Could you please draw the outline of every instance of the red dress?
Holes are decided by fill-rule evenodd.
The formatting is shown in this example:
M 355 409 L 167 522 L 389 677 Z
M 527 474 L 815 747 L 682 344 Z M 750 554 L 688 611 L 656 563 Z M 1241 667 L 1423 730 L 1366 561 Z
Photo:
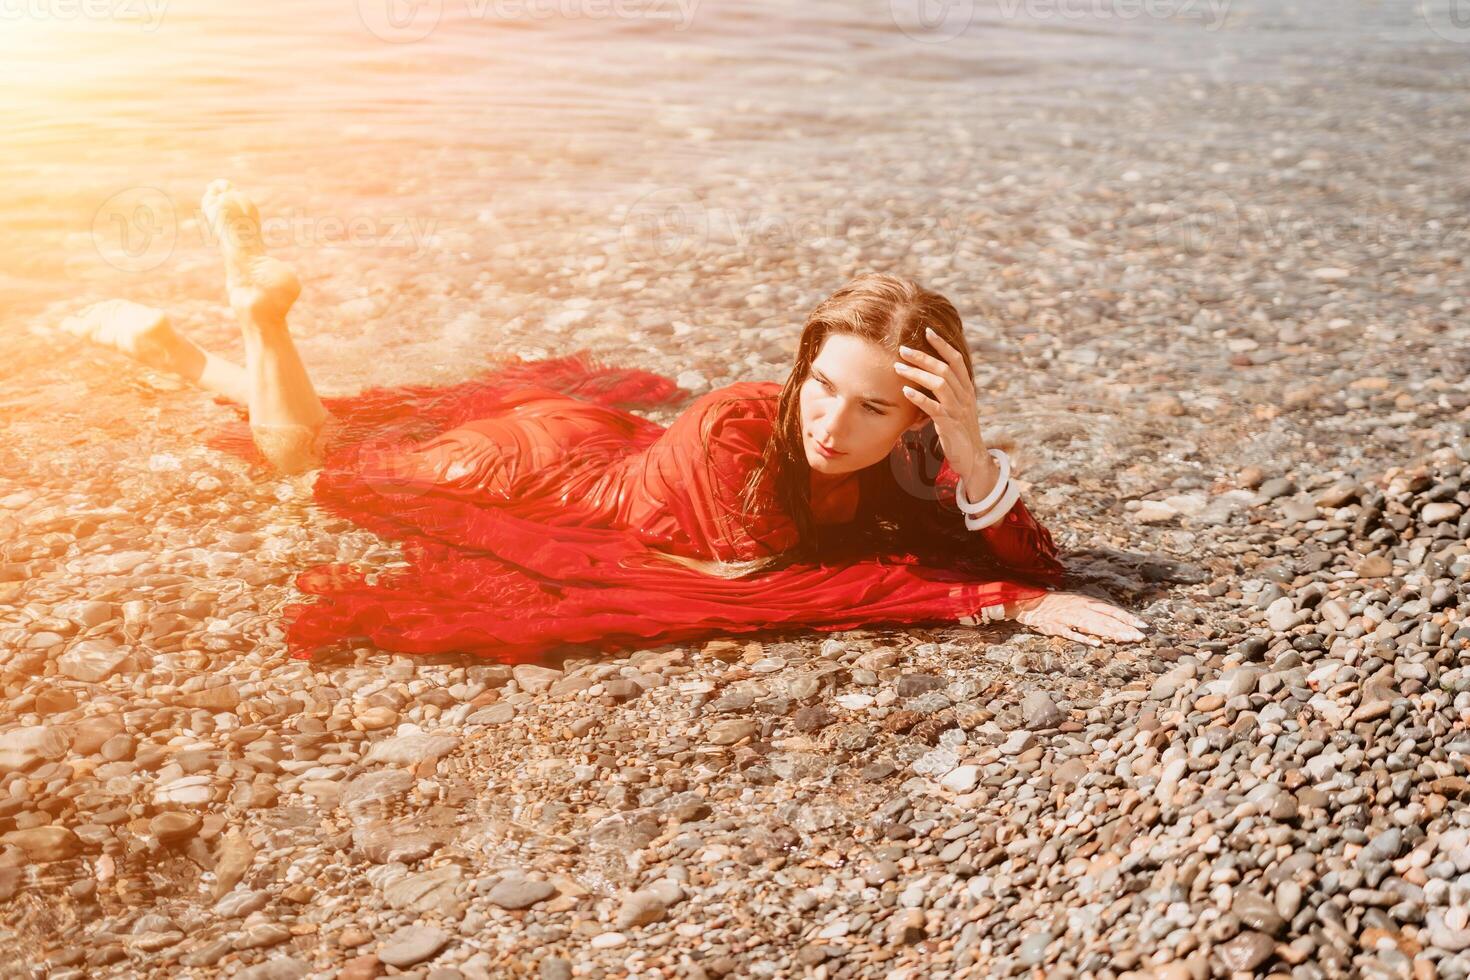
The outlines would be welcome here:
M 1051 536 L 1019 501 L 1003 521 L 961 540 L 995 568 L 988 576 L 923 565 L 912 555 L 884 555 L 832 563 L 820 560 L 727 580 L 647 557 L 650 548 L 704 558 L 746 559 L 782 551 L 797 540 L 794 525 L 773 502 L 755 519 L 736 518 L 738 497 L 772 429 L 779 383 L 738 382 L 697 397 L 667 429 L 624 408 L 672 404 L 687 395 L 670 380 L 650 372 L 597 365 L 583 354 L 540 361 L 511 361 L 455 387 L 378 389 L 325 402 L 338 427 L 313 490 L 320 506 L 401 544 L 408 564 L 367 573 L 346 564 L 321 565 L 300 573 L 296 585 L 315 601 L 293 604 L 285 612 L 288 647 L 300 659 L 341 642 L 366 639 L 381 649 L 412 654 L 469 653 L 509 663 L 533 660 L 561 645 L 580 644 L 608 652 L 776 627 L 836 631 L 879 623 L 976 622 L 981 607 L 1042 594 L 1064 574 Z M 921 535 L 964 524 L 953 498 L 954 473 L 946 466 L 940 472 L 941 499 L 929 502 Z M 852 481 L 811 502 L 820 522 L 839 523 L 853 515 Z M 242 421 L 212 444 L 250 457 L 254 451 Z M 775 500 L 768 481 L 761 499 Z

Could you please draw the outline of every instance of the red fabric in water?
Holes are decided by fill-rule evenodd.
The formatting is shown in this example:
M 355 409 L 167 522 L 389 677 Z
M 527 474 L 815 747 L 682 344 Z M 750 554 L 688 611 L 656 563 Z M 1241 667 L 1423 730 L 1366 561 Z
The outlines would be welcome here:
M 955 535 L 992 573 L 926 566 L 911 554 L 801 564 L 728 581 L 648 557 L 650 547 L 692 556 L 742 559 L 773 553 L 796 540 L 767 483 L 760 517 L 734 519 L 736 499 L 772 430 L 779 384 L 740 381 L 694 400 L 667 429 L 627 409 L 676 404 L 688 395 L 671 380 L 646 371 L 602 365 L 582 353 L 541 361 L 509 360 L 460 385 L 377 389 L 324 401 L 338 426 L 313 490 L 320 507 L 401 544 L 408 564 L 367 573 L 346 564 L 326 564 L 301 572 L 296 585 L 315 600 L 291 605 L 284 612 L 291 655 L 306 659 L 343 641 L 369 640 L 381 649 L 411 654 L 467 653 L 508 663 L 534 661 L 560 645 L 580 643 L 607 652 L 777 627 L 834 631 L 874 624 L 971 621 L 984 606 L 1040 595 L 1064 573 L 1051 537 L 1019 501 L 1005 519 L 988 529 Z M 940 500 L 929 502 L 917 535 L 964 527 L 953 497 L 954 472 L 943 467 Z M 210 444 L 260 462 L 243 419 Z

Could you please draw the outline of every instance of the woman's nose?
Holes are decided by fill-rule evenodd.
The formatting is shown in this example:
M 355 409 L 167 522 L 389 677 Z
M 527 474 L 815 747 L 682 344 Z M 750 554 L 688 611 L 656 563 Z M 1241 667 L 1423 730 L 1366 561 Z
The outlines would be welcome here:
M 830 411 L 823 419 L 821 427 L 825 430 L 825 435 L 820 440 L 828 445 L 835 445 L 843 438 L 849 413 L 844 409 Z

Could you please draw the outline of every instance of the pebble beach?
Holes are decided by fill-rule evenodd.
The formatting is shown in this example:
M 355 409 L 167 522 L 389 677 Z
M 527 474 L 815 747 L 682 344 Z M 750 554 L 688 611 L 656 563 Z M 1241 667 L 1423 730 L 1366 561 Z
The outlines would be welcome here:
M 692 77 L 695 95 L 599 126 L 595 113 L 541 141 L 536 104 L 505 116 L 521 143 L 407 139 L 385 164 L 375 135 L 344 127 L 341 167 L 307 177 L 281 146 L 149 159 L 146 140 L 120 136 L 117 157 L 62 167 L 68 195 L 0 194 L 15 222 L 0 240 L 0 378 L 0 974 L 19 977 L 460 978 L 1156 978 L 1470 978 L 1470 240 L 1470 36 L 1432 4 L 1234 3 L 1208 24 L 1193 16 L 1010 19 L 980 6 L 963 37 L 923 36 L 889 8 L 819 3 L 800 20 L 760 4 L 713 5 L 643 66 L 638 32 L 613 47 L 655 87 Z M 120 295 L 167 309 L 182 333 L 238 357 L 218 263 L 191 211 L 204 184 L 225 171 L 274 215 L 412 217 L 422 239 L 343 245 L 293 231 L 278 244 L 307 287 L 291 327 L 323 393 L 467 378 L 488 352 L 537 357 L 577 350 L 674 377 L 692 396 L 735 381 L 784 379 L 804 314 L 851 275 L 869 268 L 911 276 L 951 297 L 967 321 L 986 440 L 1010 452 L 1029 507 L 1062 547 L 1072 588 L 1120 603 L 1151 624 L 1146 641 L 1091 648 L 1005 623 L 714 638 L 611 657 L 575 648 L 541 665 L 402 656 L 365 646 L 309 664 L 286 656 L 279 617 L 300 570 L 327 561 L 391 567 L 396 547 L 313 507 L 310 476 L 278 477 L 204 444 L 236 411 L 204 393 L 55 330 L 82 303 Z M 103 200 L 146 183 L 172 202 L 176 243 L 154 268 L 123 262 L 90 221 Z M 721 44 L 758 15 L 792 51 L 841 40 L 812 59 Z

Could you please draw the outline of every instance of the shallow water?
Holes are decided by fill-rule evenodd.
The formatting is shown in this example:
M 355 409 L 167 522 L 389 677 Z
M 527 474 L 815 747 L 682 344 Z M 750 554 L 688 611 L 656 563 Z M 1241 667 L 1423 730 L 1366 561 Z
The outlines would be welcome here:
M 0 25 L 0 349 L 9 385 L 2 416 L 33 447 L 57 439 L 56 412 L 144 438 L 129 410 L 142 397 L 214 411 L 103 351 L 66 363 L 82 346 L 49 334 L 62 315 L 89 301 L 119 295 L 164 308 L 199 342 L 234 354 L 216 251 L 197 204 L 208 181 L 227 175 L 260 201 L 268 243 L 301 270 L 307 287 L 292 326 L 324 390 L 463 377 L 487 349 L 542 353 L 577 345 L 696 372 L 706 382 L 778 376 L 804 312 L 855 270 L 880 267 L 918 276 L 953 295 L 967 316 L 1013 308 L 990 298 L 997 274 L 1060 242 L 1080 283 L 1097 276 L 1117 235 L 1106 223 L 1121 193 L 1187 211 L 1256 192 L 1250 174 L 1310 132 L 1316 151 L 1359 157 L 1377 197 L 1423 212 L 1374 155 L 1407 133 L 1425 139 L 1435 128 L 1423 115 L 1455 101 L 1468 49 L 1446 4 L 1136 0 L 881 0 L 687 0 L 498 0 L 223 2 L 200 0 L 7 0 Z M 1315 105 L 1314 80 L 1349 68 L 1380 106 L 1398 103 L 1402 118 Z M 1289 92 L 1270 126 L 1251 128 L 1250 106 L 1227 105 L 1231 92 Z M 1234 166 L 1227 179 L 1179 161 L 1181 147 Z M 1455 199 L 1443 178 L 1423 194 L 1442 209 Z M 1391 138 L 1377 148 L 1360 137 L 1377 129 Z M 1061 315 L 1072 302 L 1057 284 Z
M 193 219 L 200 191 L 213 176 L 230 175 L 262 198 L 284 247 L 390 248 L 401 258 L 432 261 L 448 251 L 448 240 L 483 249 L 488 212 L 496 221 L 539 220 L 583 207 L 608 209 L 608 218 L 675 173 L 694 183 L 741 173 L 752 158 L 843 156 L 829 141 L 858 126 L 900 132 L 964 90 L 978 94 L 1065 73 L 1107 38 L 1068 23 L 1051 32 L 976 23 L 969 34 L 942 44 L 922 43 L 900 31 L 887 5 L 733 3 L 620 5 L 626 15 L 552 16 L 507 16 L 526 4 L 431 3 L 396 28 L 383 3 L 314 0 L 304 3 L 225 4 L 179 0 L 150 9 L 140 1 L 109 6 L 135 19 L 93 20 L 56 15 L 10 18 L 0 41 L 8 151 L 0 165 L 0 206 L 6 216 L 5 300 L 43 298 L 76 278 L 135 286 L 137 277 L 167 274 L 170 259 L 209 246 Z M 464 261 L 485 261 L 489 254 L 462 247 Z
M 816 168 L 850 162 L 861 137 L 911 141 L 987 117 L 1000 108 L 1094 99 L 1100 112 L 1181 68 L 1203 75 L 1281 70 L 1294 61 L 1432 36 L 1413 4 L 1244 3 L 1207 0 L 963 0 L 942 6 L 923 0 L 829 0 L 799 4 L 762 0 L 319 0 L 257 3 L 175 0 L 6 0 L 0 30 L 0 101 L 5 121 L 5 152 L 0 161 L 0 213 L 5 214 L 0 304 L 45 300 L 84 281 L 134 288 L 210 245 L 195 219 L 200 191 L 215 176 L 230 176 L 260 196 L 282 248 L 383 250 L 405 271 L 454 259 L 466 276 L 493 257 L 497 233 L 534 231 L 563 215 L 601 213 L 612 230 L 622 230 L 629 208 L 651 221 L 688 220 L 685 196 L 761 169 L 795 182 Z

